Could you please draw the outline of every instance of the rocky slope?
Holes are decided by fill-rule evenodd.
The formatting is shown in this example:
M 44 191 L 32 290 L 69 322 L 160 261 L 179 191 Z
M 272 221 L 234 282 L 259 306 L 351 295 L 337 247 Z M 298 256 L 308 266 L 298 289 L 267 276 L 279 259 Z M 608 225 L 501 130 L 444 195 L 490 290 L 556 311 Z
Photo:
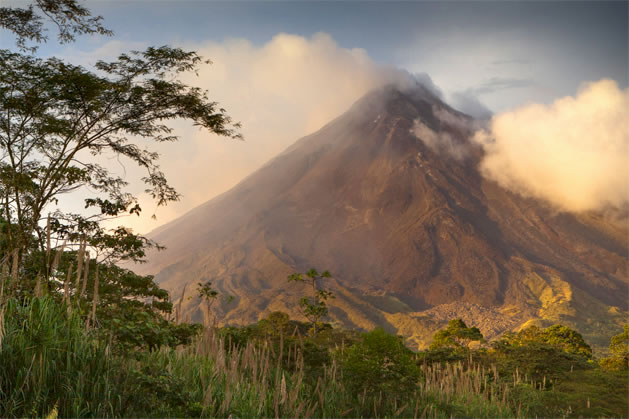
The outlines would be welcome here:
M 297 301 L 304 288 L 301 284 L 287 283 L 286 275 L 313 267 L 330 270 L 335 277 L 325 285 L 335 291 L 337 298 L 331 302 L 330 319 L 347 327 L 370 328 L 379 325 L 405 335 L 422 347 L 432 333 L 451 318 L 460 316 L 490 337 L 532 321 L 543 323 L 560 322 L 578 327 L 592 342 L 602 344 L 627 317 L 628 275 L 626 224 L 595 213 L 577 214 L 560 213 L 541 201 L 521 197 L 483 178 L 476 169 L 483 152 L 468 141 L 470 119 L 450 108 L 421 86 L 403 91 L 391 86 L 369 93 L 344 114 L 315 133 L 300 140 L 234 188 L 153 232 L 150 236 L 168 248 L 152 257 L 143 272 L 155 273 L 158 281 L 178 298 L 185 284 L 211 279 L 222 292 L 236 296 L 235 302 L 219 306 L 219 318 L 226 323 L 247 324 L 277 309 L 299 316 Z M 199 301 L 193 298 L 184 304 L 191 318 L 200 320 Z

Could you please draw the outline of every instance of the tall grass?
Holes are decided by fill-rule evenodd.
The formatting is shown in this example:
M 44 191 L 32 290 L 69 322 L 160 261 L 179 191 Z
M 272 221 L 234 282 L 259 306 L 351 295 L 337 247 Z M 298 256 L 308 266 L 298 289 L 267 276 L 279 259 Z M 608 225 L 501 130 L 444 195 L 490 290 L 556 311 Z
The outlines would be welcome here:
M 78 315 L 68 312 L 64 305 L 47 296 L 23 302 L 9 300 L 0 311 L 0 413 L 0 417 L 46 416 L 52 412 L 71 417 L 151 416 L 258 417 L 398 417 L 431 418 L 459 416 L 472 417 L 510 417 L 526 415 L 526 411 L 510 400 L 511 385 L 499 378 L 496 371 L 470 362 L 453 364 L 422 366 L 422 377 L 413 394 L 403 396 L 392 394 L 351 394 L 344 384 L 343 369 L 334 361 L 313 373 L 304 362 L 304 346 L 299 340 L 283 341 L 251 341 L 238 345 L 226 340 L 213 328 L 205 328 L 192 345 L 152 352 L 141 352 L 123 355 L 110 352 L 109 346 L 86 329 Z
M 105 345 L 87 335 L 78 315 L 68 314 L 64 307 L 48 297 L 32 299 L 26 306 L 11 298 L 2 309 L 4 320 L 0 351 L 0 417 L 45 416 L 55 407 L 66 416 L 113 416 L 118 409 L 115 396 L 120 367 L 116 359 L 110 356 Z
M 418 384 L 416 393 L 405 400 L 381 394 L 370 398 L 365 394 L 350 394 L 343 384 L 342 371 L 334 360 L 329 366 L 322 366 L 322 373 L 314 378 L 305 376 L 303 352 L 299 342 L 286 347 L 281 343 L 275 346 L 268 342 L 261 345 L 249 342 L 241 348 L 226 342 L 212 329 L 206 329 L 194 345 L 174 351 L 163 351 L 158 354 L 162 368 L 169 369 L 189 383 L 194 383 L 201 396 L 204 416 L 225 417 L 231 415 L 238 417 L 358 417 L 449 417 L 453 415 L 480 417 L 513 416 L 513 411 L 506 399 L 497 401 L 498 395 L 502 396 L 504 385 L 484 382 L 482 387 L 478 385 L 480 367 L 466 368 L 461 364 L 452 368 L 424 366 L 424 380 Z

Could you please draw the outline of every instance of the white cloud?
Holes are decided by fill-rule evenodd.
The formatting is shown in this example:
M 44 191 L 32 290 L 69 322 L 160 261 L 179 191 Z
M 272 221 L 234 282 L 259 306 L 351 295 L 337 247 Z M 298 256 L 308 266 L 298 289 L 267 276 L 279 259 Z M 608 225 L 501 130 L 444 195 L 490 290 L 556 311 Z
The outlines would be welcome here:
M 234 120 L 241 122 L 245 141 L 230 140 L 201 131 L 183 123 L 174 124 L 177 133 L 181 135 L 181 142 L 173 144 L 147 145 L 161 153 L 161 167 L 175 188 L 183 194 L 183 199 L 157 211 L 157 220 L 150 219 L 154 206 L 148 198 L 142 200 L 146 215 L 125 219 L 124 223 L 139 231 L 146 232 L 180 215 L 230 188 L 301 137 L 315 131 L 346 110 L 366 92 L 385 83 L 396 82 L 408 77 L 408 73 L 375 64 L 363 49 L 349 49 L 340 47 L 328 34 L 317 34 L 310 38 L 286 34 L 278 34 L 265 44 L 258 46 L 244 39 L 232 39 L 222 42 L 183 45 L 184 49 L 194 50 L 204 57 L 212 60 L 213 64 L 201 68 L 197 75 L 185 75 L 182 81 L 207 89 L 212 100 L 216 100 Z M 132 181 L 140 177 L 130 167 L 127 174 Z M 118 49 L 119 45 L 111 45 L 108 50 Z
M 434 106 L 433 109 L 434 114 L 440 122 L 440 130 L 435 131 L 418 119 L 413 121 L 411 132 L 428 147 L 432 150 L 442 155 L 446 154 L 455 159 L 461 161 L 468 157 L 470 151 L 470 147 L 467 140 L 476 127 L 476 122 L 456 115 L 445 109 Z
M 608 206 L 624 207 L 629 201 L 629 90 L 620 90 L 616 82 L 609 80 L 602 80 L 584 85 L 575 97 L 566 97 L 556 100 L 550 105 L 533 104 L 495 115 L 492 119 L 487 130 L 477 132 L 474 139 L 485 148 L 486 155 L 481 165 L 482 174 L 521 194 L 546 199 L 562 210 L 578 211 L 602 209 Z

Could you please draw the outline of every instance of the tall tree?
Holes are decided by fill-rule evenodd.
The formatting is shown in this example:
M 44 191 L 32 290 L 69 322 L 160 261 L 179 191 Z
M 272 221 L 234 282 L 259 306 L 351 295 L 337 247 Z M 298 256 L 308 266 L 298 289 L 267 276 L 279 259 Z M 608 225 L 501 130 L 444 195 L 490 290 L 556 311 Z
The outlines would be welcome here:
M 442 348 L 447 348 L 460 349 L 467 348 L 472 341 L 482 341 L 483 335 L 477 327 L 468 327 L 462 319 L 458 318 L 449 321 L 447 327 L 439 331 L 433 336 L 433 340 L 430 346 L 431 350 Z
M 621 367 L 626 370 L 629 369 L 629 325 L 625 324 L 623 327 L 623 332 L 619 334 L 612 337 L 610 345 L 609 350 L 613 358 L 617 360 Z
M 288 281 L 300 282 L 304 282 L 311 288 L 311 294 L 303 296 L 300 300 L 299 304 L 305 317 L 312 323 L 313 331 L 313 335 L 317 335 L 317 322 L 328 314 L 327 301 L 330 298 L 335 298 L 334 294 L 328 290 L 322 289 L 317 285 L 322 279 L 331 277 L 330 272 L 326 271 L 319 273 L 316 269 L 312 268 L 304 274 L 298 273 L 294 273 L 288 276 Z
M 179 199 L 179 194 L 168 182 L 158 163 L 158 154 L 139 146 L 140 138 L 160 142 L 171 142 L 180 139 L 167 124 L 170 120 L 183 119 L 218 135 L 238 138 L 237 127 L 217 104 L 210 100 L 204 90 L 189 86 L 177 80 L 179 74 L 194 70 L 205 61 L 194 52 L 165 46 L 120 55 L 114 62 L 97 61 L 95 73 L 55 58 L 44 60 L 0 49 L 0 215 L 6 222 L 8 248 L 21 256 L 35 249 L 50 254 L 50 239 L 66 241 L 69 247 L 84 241 L 106 263 L 121 260 L 141 261 L 145 255 L 145 248 L 156 244 L 122 227 L 111 230 L 104 229 L 101 221 L 130 214 L 139 214 L 141 210 L 137 196 L 129 192 L 127 180 L 113 173 L 98 162 L 98 156 L 106 155 L 126 159 L 144 169 L 146 190 L 160 206 Z M 80 189 L 85 196 L 85 213 L 73 213 L 56 210 L 46 223 L 47 211 L 63 195 Z M 50 273 L 51 259 L 46 257 L 42 272 Z
M 44 290 L 64 302 L 68 311 L 78 311 L 90 327 L 95 327 L 120 349 L 129 350 L 140 347 L 158 348 L 162 345 L 174 346 L 188 342 L 199 329 L 198 325 L 180 324 L 168 320 L 173 311 L 168 292 L 159 288 L 151 276 L 141 276 L 115 265 L 120 260 L 143 261 L 147 247 L 159 246 L 123 227 L 105 229 L 102 221 L 142 211 L 137 197 L 128 191 L 126 180 L 101 166 L 102 156 L 130 161 L 147 171 L 142 181 L 159 206 L 178 199 L 179 195 L 168 183 L 158 164 L 158 154 L 139 146 L 141 140 L 174 141 L 178 139 L 167 124 L 170 120 L 183 119 L 218 135 L 239 138 L 237 127 L 215 102 L 209 100 L 206 92 L 177 81 L 178 74 L 197 69 L 205 61 L 195 53 L 165 46 L 120 55 L 116 61 L 95 63 L 96 73 L 54 58 L 45 60 L 0 49 L 0 303 L 7 292 L 24 295 L 41 295 Z M 0 6 L 0 29 L 14 32 L 19 50 L 36 52 L 37 46 L 27 46 L 27 42 L 40 43 L 48 40 L 46 23 L 56 25 L 58 42 L 72 42 L 77 34 L 112 35 L 103 25 L 101 16 L 95 16 L 77 0 L 34 0 L 29 6 L 12 7 Z M 81 190 L 86 210 L 77 214 L 59 210 L 48 213 L 61 196 Z

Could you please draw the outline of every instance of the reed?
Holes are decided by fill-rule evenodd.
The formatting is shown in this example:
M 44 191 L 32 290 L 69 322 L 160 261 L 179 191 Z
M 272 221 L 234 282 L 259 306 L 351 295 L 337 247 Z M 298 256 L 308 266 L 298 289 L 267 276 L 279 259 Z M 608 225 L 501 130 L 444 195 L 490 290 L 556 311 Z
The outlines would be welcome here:
M 184 416 L 225 417 L 391 417 L 435 418 L 450 417 L 509 417 L 526 416 L 526 405 L 510 396 L 524 385 L 534 394 L 543 394 L 536 383 L 527 384 L 518 372 L 520 383 L 498 376 L 498 370 L 472 361 L 421 366 L 422 375 L 413 394 L 402 396 L 383 394 L 351 394 L 344 384 L 343 369 L 335 357 L 313 375 L 306 364 L 304 339 L 299 337 L 251 340 L 239 345 L 226 338 L 214 327 L 205 327 L 192 344 L 174 349 L 165 348 L 152 352 L 139 352 L 132 356 L 117 354 L 90 329 L 86 329 L 78 313 L 68 311 L 65 303 L 47 296 L 22 302 L 8 300 L 0 309 L 0 417 L 46 416 L 54 411 L 61 417 L 97 416 L 106 417 L 150 416 L 155 417 Z

